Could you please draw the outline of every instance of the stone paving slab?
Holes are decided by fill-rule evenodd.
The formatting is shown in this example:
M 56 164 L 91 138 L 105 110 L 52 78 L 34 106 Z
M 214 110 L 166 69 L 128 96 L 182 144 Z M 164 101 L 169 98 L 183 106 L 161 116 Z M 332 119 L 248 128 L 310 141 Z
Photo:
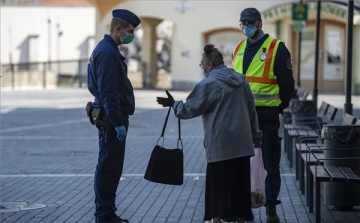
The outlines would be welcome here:
M 97 155 L 97 140 L 96 129 L 88 123 L 84 107 L 91 98 L 86 89 L 62 89 L 50 91 L 1 91 L 0 142 L 0 205 L 15 202 L 28 202 L 47 206 L 42 208 L 7 212 L 0 210 L 0 223 L 81 223 L 94 222 L 94 208 L 93 175 L 95 170 Z M 172 186 L 152 183 L 142 179 L 152 148 L 158 139 L 167 110 L 158 106 L 155 100 L 156 96 L 165 95 L 164 91 L 135 90 L 137 106 L 136 113 L 130 119 L 130 128 L 127 142 L 123 177 L 118 188 L 116 204 L 120 215 L 129 219 L 131 223 L 201 223 L 204 212 L 204 191 L 206 164 L 205 155 L 202 144 L 203 136 L 201 117 L 182 122 L 182 138 L 184 147 L 185 177 L 183 186 Z M 296 223 L 315 222 L 315 214 L 309 214 L 307 210 L 305 196 L 300 194 L 293 169 L 289 167 L 284 157 L 281 161 L 282 185 L 280 197 L 283 203 L 277 207 L 281 222 Z M 360 207 L 356 207 L 356 211 L 348 212 L 333 211 L 332 207 L 322 206 L 322 222 L 360 222 Z M 165 137 L 166 146 L 176 145 L 177 136 L 176 119 L 172 116 L 169 121 Z M 255 216 L 255 223 L 265 222 L 265 208 L 253 209 Z M 185 99 L 189 92 L 172 92 L 175 99 Z M 341 101 L 338 96 L 334 96 L 332 102 Z

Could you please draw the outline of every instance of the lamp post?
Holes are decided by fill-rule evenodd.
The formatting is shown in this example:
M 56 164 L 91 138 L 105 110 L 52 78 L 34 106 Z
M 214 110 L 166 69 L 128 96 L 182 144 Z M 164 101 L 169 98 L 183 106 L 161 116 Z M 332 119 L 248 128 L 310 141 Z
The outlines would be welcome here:
M 317 3 L 316 22 L 316 27 L 315 46 L 315 60 L 314 79 L 314 85 L 313 92 L 312 96 L 316 107 L 317 109 L 318 90 L 318 71 L 319 57 L 318 59 L 319 52 L 319 48 L 320 30 L 321 10 L 321 1 L 318 1 Z
M 57 62 L 58 76 L 60 73 L 60 37 L 61 37 L 63 33 L 60 29 L 60 25 L 58 22 L 56 26 L 57 26 Z
M 348 11 L 347 32 L 347 53 L 346 74 L 346 101 L 344 105 L 344 112 L 345 112 L 352 115 L 353 113 L 353 106 L 351 102 L 351 88 L 352 68 L 352 62 L 353 50 L 352 52 L 353 44 L 353 22 L 354 16 L 353 18 L 354 12 L 354 1 L 349 1 L 348 4 Z
M 48 14 L 48 69 L 50 69 L 51 61 L 51 20 Z
M 188 1 L 186 0 L 182 0 L 178 3 L 175 3 L 174 5 L 174 9 L 181 12 L 183 14 L 187 11 L 191 9 L 192 9 L 192 4 L 185 1 Z
M 301 47 L 302 35 L 302 31 L 299 31 L 298 34 L 298 52 L 297 56 L 298 60 L 297 71 L 297 84 L 300 89 L 301 86 L 301 73 L 300 75 L 301 69 Z M 300 0 L 300 4 L 302 4 L 302 0 Z
M 57 60 L 60 61 L 60 37 L 61 37 L 63 33 L 60 29 L 60 25 L 61 24 L 57 23 Z

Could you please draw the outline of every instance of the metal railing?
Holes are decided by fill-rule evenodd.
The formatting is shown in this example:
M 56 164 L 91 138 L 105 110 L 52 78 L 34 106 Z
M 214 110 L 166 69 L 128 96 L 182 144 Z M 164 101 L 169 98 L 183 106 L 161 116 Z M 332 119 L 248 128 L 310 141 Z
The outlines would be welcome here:
M 27 5 L 25 6 L 34 5 L 39 5 L 39 0 L 1 0 L 0 3 L 4 6 L 20 6 Z
M 78 88 L 87 87 L 87 67 L 88 59 L 82 59 L 78 60 L 66 60 L 58 61 L 34 62 L 11 64 L 1 64 L 1 88 L 14 90 L 19 89 L 48 89 L 66 87 L 80 87 Z M 134 88 L 152 87 L 144 83 L 145 79 L 144 76 L 146 72 L 146 66 L 142 66 L 136 69 L 128 69 L 128 76 Z M 157 73 L 157 81 L 153 88 L 160 89 L 167 89 L 171 88 L 171 74 L 167 72 L 163 69 L 159 69 Z
M 1 86 L 3 89 L 8 88 L 16 89 L 19 88 L 52 88 L 62 86 L 75 86 L 82 87 L 86 82 L 87 69 L 87 65 L 88 59 L 83 59 L 79 60 L 52 61 L 46 62 L 35 62 L 11 64 L 1 64 Z

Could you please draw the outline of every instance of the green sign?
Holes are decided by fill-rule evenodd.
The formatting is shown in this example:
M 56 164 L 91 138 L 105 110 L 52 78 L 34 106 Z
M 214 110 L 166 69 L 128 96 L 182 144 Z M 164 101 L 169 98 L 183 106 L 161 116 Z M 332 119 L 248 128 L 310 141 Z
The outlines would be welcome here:
M 293 3 L 292 6 L 292 20 L 307 20 L 308 14 L 308 6 L 307 4 L 297 3 Z

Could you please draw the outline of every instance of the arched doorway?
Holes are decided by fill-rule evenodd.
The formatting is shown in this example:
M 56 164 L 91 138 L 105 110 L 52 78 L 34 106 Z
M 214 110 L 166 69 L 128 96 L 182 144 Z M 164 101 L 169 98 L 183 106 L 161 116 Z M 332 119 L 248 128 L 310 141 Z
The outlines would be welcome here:
M 219 29 L 213 30 L 204 33 L 204 40 L 205 44 L 214 44 L 215 47 L 217 47 L 224 57 L 224 63 L 229 67 L 233 66 L 232 65 L 232 53 L 234 49 L 240 41 L 246 39 L 246 38 L 243 34 L 240 28 L 239 29 L 229 28 L 223 28 Z
M 346 45 L 345 41 L 346 24 L 340 22 L 329 20 L 321 20 L 320 31 L 319 55 L 317 56 L 318 62 L 318 89 L 319 93 L 324 93 L 328 92 L 337 93 L 344 93 L 345 75 L 345 53 Z M 315 67 L 315 21 L 309 21 L 306 25 L 306 30 L 302 33 L 300 66 L 301 74 L 301 87 L 311 92 L 313 88 Z M 297 46 L 292 45 L 293 50 L 297 52 Z M 297 39 L 297 34 L 294 32 L 294 38 Z M 292 56 L 295 57 L 295 61 L 297 61 L 297 54 Z M 294 74 L 297 79 L 297 74 L 294 68 Z

